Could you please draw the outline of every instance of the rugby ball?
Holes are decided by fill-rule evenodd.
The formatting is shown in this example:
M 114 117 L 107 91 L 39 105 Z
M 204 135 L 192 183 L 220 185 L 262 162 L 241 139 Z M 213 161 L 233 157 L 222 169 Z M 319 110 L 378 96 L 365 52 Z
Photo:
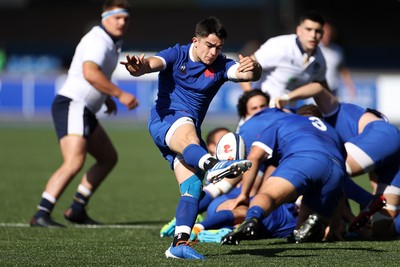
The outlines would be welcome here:
M 242 138 L 239 134 L 231 132 L 230 132 L 221 137 L 221 138 L 218 142 L 216 148 L 216 158 L 219 160 L 238 160 L 245 159 L 246 155 L 246 149 L 245 144 Z

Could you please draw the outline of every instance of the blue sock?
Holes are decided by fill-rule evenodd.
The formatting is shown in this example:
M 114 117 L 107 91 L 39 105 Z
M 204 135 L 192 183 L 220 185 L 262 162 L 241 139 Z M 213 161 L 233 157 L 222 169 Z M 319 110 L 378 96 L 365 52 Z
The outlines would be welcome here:
M 201 225 L 203 225 L 205 230 L 206 229 L 217 229 L 229 226 L 233 226 L 234 222 L 234 215 L 232 211 L 230 210 L 223 210 L 213 214 L 212 216 L 206 217 L 206 219 L 201 222 Z
M 247 212 L 246 219 L 255 218 L 259 220 L 257 221 L 261 221 L 265 217 L 265 213 L 263 209 L 259 206 L 251 206 Z
M 400 236 L 400 217 L 398 214 L 394 219 L 394 229 L 397 234 L 397 236 Z
M 214 199 L 210 193 L 204 190 L 204 195 L 201 199 L 199 205 L 199 211 L 197 212 L 201 213 L 207 210 L 208 207 L 212 200 Z
M 195 144 L 190 144 L 184 149 L 183 154 L 184 161 L 191 166 L 195 168 L 199 168 L 199 162 L 202 157 L 206 154 L 208 153 L 204 148 L 199 145 Z
M 47 199 L 46 198 L 42 198 L 39 204 L 38 209 L 38 210 L 34 216 L 35 219 L 37 219 L 45 215 L 46 215 L 50 214 L 54 207 L 54 204 Z
M 192 228 L 195 222 L 196 218 L 198 214 L 198 199 L 192 197 L 186 196 L 181 196 L 181 197 L 178 203 L 176 211 L 176 226 L 180 226 L 184 225 L 189 227 Z
M 347 198 L 351 199 L 358 203 L 362 208 L 365 208 L 373 198 L 373 194 L 364 189 L 353 181 L 353 180 L 349 178 L 345 178 L 344 184 L 344 188 L 345 192 Z
M 190 229 L 193 228 L 198 212 L 198 204 L 199 200 L 193 197 L 185 196 L 181 196 L 177 206 L 176 213 L 176 227 L 183 226 L 188 226 Z M 173 242 L 173 246 L 176 246 L 180 242 L 189 240 L 190 236 L 190 233 L 180 233 L 175 232 Z

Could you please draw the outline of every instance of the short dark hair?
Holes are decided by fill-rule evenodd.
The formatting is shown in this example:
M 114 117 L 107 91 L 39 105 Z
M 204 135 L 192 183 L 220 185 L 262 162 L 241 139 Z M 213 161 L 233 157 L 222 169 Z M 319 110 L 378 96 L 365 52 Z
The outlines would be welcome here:
M 300 16 L 298 23 L 299 25 L 305 21 L 306 20 L 310 20 L 316 22 L 317 22 L 323 26 L 325 23 L 325 18 L 319 13 L 315 11 L 308 11 L 304 13 Z
M 106 11 L 107 11 L 115 7 L 119 7 L 120 8 L 125 9 L 129 12 L 131 11 L 131 7 L 130 3 L 126 0 L 108 0 L 104 2 L 103 7 L 103 12 Z
M 242 118 L 246 116 L 247 110 L 247 103 L 249 99 L 253 97 L 258 95 L 263 96 L 266 98 L 267 105 L 269 104 L 270 98 L 269 94 L 266 93 L 259 89 L 252 89 L 252 90 L 244 92 L 239 98 L 237 106 L 237 111 L 240 118 Z
M 215 143 L 214 140 L 216 134 L 221 131 L 225 131 L 230 132 L 230 130 L 228 128 L 224 127 L 219 127 L 215 128 L 208 133 L 206 137 L 206 142 L 207 146 L 212 143 Z
M 227 37 L 227 32 L 223 25 L 221 21 L 215 17 L 211 16 L 197 23 L 195 30 L 195 36 L 200 37 L 206 37 L 211 34 L 215 34 L 216 36 L 222 40 L 225 40 Z
M 317 106 L 313 104 L 305 104 L 297 109 L 296 114 L 304 116 L 312 116 L 317 117 L 322 119 L 323 117 L 322 113 L 321 112 Z

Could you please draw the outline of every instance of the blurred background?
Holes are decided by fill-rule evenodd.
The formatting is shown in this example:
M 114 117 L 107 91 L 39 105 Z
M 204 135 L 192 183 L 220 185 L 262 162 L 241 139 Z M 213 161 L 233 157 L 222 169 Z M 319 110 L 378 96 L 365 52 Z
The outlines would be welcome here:
M 133 12 L 128 32 L 125 38 L 122 57 L 127 53 L 140 53 L 144 52 L 148 55 L 178 43 L 190 43 L 193 35 L 195 24 L 207 16 L 214 15 L 222 20 L 229 33 L 223 51 L 236 58 L 238 53 L 250 54 L 269 38 L 281 34 L 294 33 L 298 17 L 303 11 L 314 10 L 321 12 L 337 28 L 337 37 L 335 41 L 342 47 L 357 90 L 356 98 L 350 98 L 343 83 L 340 88 L 339 93 L 341 100 L 356 103 L 365 107 L 377 108 L 386 114 L 393 122 L 400 123 L 400 110 L 397 105 L 400 94 L 400 0 L 327 0 L 323 1 L 311 0 L 136 0 L 132 2 Z M 0 122 L 15 120 L 49 120 L 51 101 L 64 79 L 76 46 L 81 38 L 93 26 L 100 23 L 101 6 L 104 1 L 96 0 L 0 0 Z M 121 105 L 117 119 L 127 119 L 146 120 L 157 90 L 156 74 L 140 78 L 131 78 L 119 65 L 114 76 L 115 83 L 139 96 L 140 108 L 128 113 Z M 235 118 L 237 97 L 241 94 L 240 86 L 234 83 L 227 83 L 212 104 L 209 119 L 222 116 Z

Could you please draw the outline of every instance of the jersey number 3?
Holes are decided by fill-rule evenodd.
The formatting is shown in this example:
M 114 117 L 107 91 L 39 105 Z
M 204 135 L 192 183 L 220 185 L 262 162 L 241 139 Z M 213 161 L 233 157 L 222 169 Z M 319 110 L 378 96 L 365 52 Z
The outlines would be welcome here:
M 322 131 L 326 131 L 327 129 L 327 127 L 320 118 L 311 116 L 310 118 L 309 116 L 309 120 L 310 120 L 312 125 L 316 128 Z

